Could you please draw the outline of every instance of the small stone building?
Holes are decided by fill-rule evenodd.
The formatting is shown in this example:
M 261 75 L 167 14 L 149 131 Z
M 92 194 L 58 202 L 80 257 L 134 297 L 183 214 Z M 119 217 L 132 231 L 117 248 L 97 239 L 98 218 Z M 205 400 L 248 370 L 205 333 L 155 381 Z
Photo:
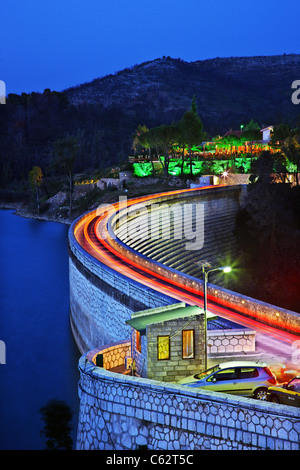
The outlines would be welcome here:
M 136 375 L 162 381 L 175 382 L 185 376 L 194 374 L 204 369 L 205 365 L 204 311 L 198 306 L 187 306 L 183 303 L 178 303 L 166 306 L 134 313 L 127 322 L 132 328 L 132 349 L 131 354 L 135 364 Z M 216 318 L 209 311 L 206 320 Z

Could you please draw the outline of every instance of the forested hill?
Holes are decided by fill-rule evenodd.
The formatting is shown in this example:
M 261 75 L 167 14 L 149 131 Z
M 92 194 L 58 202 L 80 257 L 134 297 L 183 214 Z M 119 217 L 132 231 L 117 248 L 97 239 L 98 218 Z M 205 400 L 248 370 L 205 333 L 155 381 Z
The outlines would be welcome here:
M 261 126 L 283 123 L 294 125 L 300 113 L 300 106 L 292 103 L 292 81 L 300 79 L 300 54 L 264 57 L 221 58 L 192 62 L 165 57 L 137 65 L 61 92 L 46 90 L 42 93 L 9 95 L 5 106 L 0 106 L 0 162 L 1 184 L 14 178 L 26 177 L 34 164 L 40 166 L 45 174 L 53 161 L 53 143 L 68 134 L 76 135 L 80 149 L 80 154 L 76 161 L 76 172 L 106 167 L 126 159 L 132 151 L 132 136 L 139 124 L 149 127 L 170 123 L 181 118 L 185 111 L 189 109 L 194 95 L 203 126 L 209 137 L 224 133 L 229 129 L 238 129 L 242 123 L 247 123 L 253 119 Z
M 76 87 L 66 90 L 66 94 L 72 103 L 100 103 L 106 107 L 120 107 L 137 122 L 148 125 L 159 124 L 180 118 L 190 105 L 193 95 L 197 97 L 198 111 L 206 130 L 213 135 L 224 132 L 231 128 L 238 128 L 242 122 L 254 119 L 264 125 L 281 122 L 292 123 L 300 112 L 291 100 L 291 85 L 293 81 L 300 78 L 300 55 L 280 55 L 280 56 L 228 58 L 220 58 L 191 62 L 166 57 L 141 64 Z

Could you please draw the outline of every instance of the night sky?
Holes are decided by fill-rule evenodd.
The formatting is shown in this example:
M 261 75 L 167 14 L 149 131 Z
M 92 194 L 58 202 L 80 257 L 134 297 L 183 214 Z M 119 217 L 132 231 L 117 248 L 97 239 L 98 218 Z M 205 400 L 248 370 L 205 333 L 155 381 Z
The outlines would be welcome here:
M 6 93 L 41 92 L 46 88 L 59 91 L 123 69 L 145 61 L 165 56 L 191 61 L 219 57 L 265 55 L 289 53 L 299 53 L 299 0 L 284 2 L 280 0 L 246 2 L 217 0 L 204 2 L 200 0 L 151 0 L 147 2 L 132 0 L 32 0 L 0 0 L 1 11 L 0 44 L 0 79 L 6 83 Z

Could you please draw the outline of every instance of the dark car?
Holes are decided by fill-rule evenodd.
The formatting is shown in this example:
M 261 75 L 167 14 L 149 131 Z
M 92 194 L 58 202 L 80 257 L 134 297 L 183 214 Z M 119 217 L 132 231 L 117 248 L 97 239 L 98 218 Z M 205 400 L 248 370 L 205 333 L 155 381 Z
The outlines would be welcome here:
M 267 397 L 268 401 L 276 403 L 300 407 L 300 375 L 291 379 L 289 382 L 276 386 L 269 387 L 267 393 Z

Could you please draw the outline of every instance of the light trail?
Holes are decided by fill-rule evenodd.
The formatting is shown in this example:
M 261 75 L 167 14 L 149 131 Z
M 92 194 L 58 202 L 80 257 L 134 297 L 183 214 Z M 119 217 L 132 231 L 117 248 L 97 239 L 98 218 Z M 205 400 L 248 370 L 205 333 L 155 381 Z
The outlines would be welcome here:
M 157 273 L 139 263 L 139 254 L 135 254 L 136 262 L 128 258 L 113 247 L 111 243 L 110 236 L 108 232 L 107 225 L 109 218 L 117 212 L 134 204 L 142 203 L 158 197 L 169 196 L 195 191 L 195 189 L 185 190 L 172 191 L 153 195 L 144 196 L 112 204 L 105 207 L 101 207 L 101 212 L 96 210 L 84 216 L 79 220 L 74 229 L 74 235 L 77 241 L 82 247 L 86 251 L 92 256 L 119 273 L 144 285 L 177 300 L 201 307 L 203 308 L 203 293 L 197 289 L 180 283 Z M 300 331 L 296 331 L 295 334 L 285 331 L 274 326 L 265 324 L 255 319 L 255 314 L 240 306 L 237 312 L 237 306 L 229 302 L 225 302 L 212 295 L 208 295 L 209 306 L 209 310 L 219 316 L 230 320 L 235 321 L 244 326 L 249 327 L 265 335 L 270 335 L 286 344 L 290 345 L 299 340 Z M 245 316 L 251 312 L 252 318 Z

